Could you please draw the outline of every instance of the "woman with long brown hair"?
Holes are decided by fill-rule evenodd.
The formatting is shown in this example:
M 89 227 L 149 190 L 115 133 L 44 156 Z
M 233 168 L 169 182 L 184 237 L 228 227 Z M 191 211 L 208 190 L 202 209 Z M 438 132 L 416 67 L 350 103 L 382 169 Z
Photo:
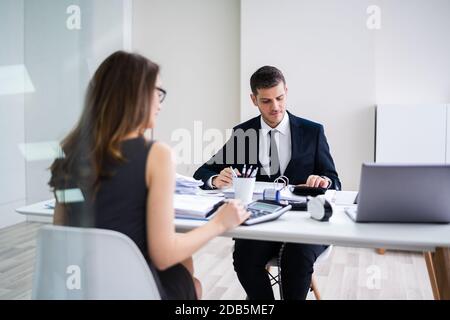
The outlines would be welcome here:
M 107 58 L 99 67 L 89 85 L 84 109 L 78 124 L 62 143 L 63 157 L 56 159 L 51 168 L 52 177 L 49 183 L 54 190 L 57 201 L 54 218 L 54 224 L 111 229 L 124 233 L 136 243 L 156 275 L 162 296 L 168 299 L 195 299 L 201 297 L 201 286 L 197 279 L 193 278 L 192 254 L 214 237 L 242 223 L 250 215 L 237 201 L 230 201 L 219 208 L 215 217 L 202 226 L 188 233 L 182 234 L 175 233 L 173 201 L 175 182 L 175 168 L 173 156 L 169 147 L 162 143 L 144 139 L 144 131 L 154 126 L 165 92 L 160 86 L 159 67 L 143 56 L 119 51 Z M 65 199 L 64 195 L 73 189 L 81 191 L 82 200 Z

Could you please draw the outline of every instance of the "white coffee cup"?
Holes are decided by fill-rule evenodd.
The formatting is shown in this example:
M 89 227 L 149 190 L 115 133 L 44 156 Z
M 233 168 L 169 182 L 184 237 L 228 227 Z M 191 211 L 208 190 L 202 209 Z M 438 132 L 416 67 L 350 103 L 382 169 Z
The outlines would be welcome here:
M 253 193 L 255 185 L 255 182 L 256 178 L 249 178 L 233 177 L 234 198 L 237 199 L 241 200 L 244 204 L 247 204 L 253 201 Z

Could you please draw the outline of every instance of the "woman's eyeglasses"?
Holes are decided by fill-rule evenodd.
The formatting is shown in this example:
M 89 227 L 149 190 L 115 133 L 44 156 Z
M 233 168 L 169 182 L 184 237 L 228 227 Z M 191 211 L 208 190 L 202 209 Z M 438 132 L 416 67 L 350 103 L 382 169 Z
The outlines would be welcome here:
M 163 102 L 167 94 L 167 91 L 159 87 L 156 87 L 156 90 L 158 90 L 158 94 L 160 102 L 161 103 Z

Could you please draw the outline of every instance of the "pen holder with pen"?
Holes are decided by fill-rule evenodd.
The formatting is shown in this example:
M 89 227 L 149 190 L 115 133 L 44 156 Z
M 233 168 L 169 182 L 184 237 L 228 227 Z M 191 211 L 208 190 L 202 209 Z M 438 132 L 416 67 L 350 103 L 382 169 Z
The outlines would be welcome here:
M 239 199 L 240 200 L 245 204 L 249 204 L 253 199 L 253 193 L 255 185 L 255 182 L 256 178 L 254 177 L 233 177 L 234 197 L 235 199 Z

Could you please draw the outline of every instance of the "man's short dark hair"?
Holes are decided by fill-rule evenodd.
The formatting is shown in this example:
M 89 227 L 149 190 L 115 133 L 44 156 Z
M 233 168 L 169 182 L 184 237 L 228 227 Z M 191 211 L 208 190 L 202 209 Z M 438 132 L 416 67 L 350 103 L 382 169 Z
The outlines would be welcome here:
M 286 82 L 285 79 L 281 71 L 275 67 L 271 66 L 263 66 L 256 71 L 251 77 L 250 82 L 251 90 L 256 97 L 258 89 L 264 89 L 271 88 L 277 85 L 282 82 L 285 86 Z

